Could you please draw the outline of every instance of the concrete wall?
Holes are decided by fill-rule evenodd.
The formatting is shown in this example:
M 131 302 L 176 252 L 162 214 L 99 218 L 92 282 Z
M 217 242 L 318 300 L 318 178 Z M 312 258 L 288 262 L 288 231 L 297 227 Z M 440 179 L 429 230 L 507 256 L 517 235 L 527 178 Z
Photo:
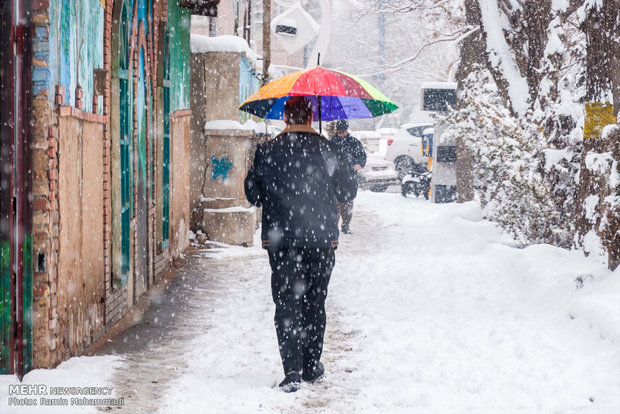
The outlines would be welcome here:
M 239 53 L 229 52 L 210 52 L 205 54 L 203 59 L 205 78 L 204 90 L 205 98 L 205 121 L 218 120 L 238 120 L 239 92 L 239 79 L 240 57 Z
M 214 120 L 239 120 L 239 107 L 240 61 L 241 57 L 239 53 L 229 52 L 209 52 L 191 54 L 192 88 L 193 93 L 190 99 L 193 117 L 191 122 L 190 189 L 191 228 L 197 230 L 202 226 L 202 210 L 200 202 L 201 196 L 209 196 L 206 191 L 203 195 L 205 183 L 209 180 L 210 171 L 205 171 L 210 162 L 211 154 L 207 154 L 206 147 L 207 142 L 204 132 L 204 126 L 206 122 Z
M 205 78 L 204 62 L 205 58 L 204 54 L 191 54 L 191 73 L 192 91 L 196 91 L 191 95 L 190 100 L 192 112 L 190 139 L 190 209 L 191 219 L 190 226 L 192 230 L 197 230 L 201 224 L 202 220 L 202 213 L 199 200 L 202 193 L 202 187 L 206 164 L 206 157 L 203 149 L 205 144 L 204 127 L 206 120 L 206 115 L 207 95 L 203 92 L 207 82 Z
M 190 205 L 190 162 L 190 128 L 191 111 L 184 111 L 172 114 L 171 131 L 171 191 L 170 214 L 170 244 L 172 256 L 176 257 L 184 251 L 189 245 Z
M 51 339 L 57 342 L 58 351 L 64 359 L 71 355 L 76 355 L 92 342 L 102 328 L 104 319 L 105 284 L 102 253 L 103 249 L 103 187 L 101 181 L 103 171 L 102 156 L 103 125 L 85 121 L 72 117 L 60 117 L 59 122 L 59 177 L 58 184 L 60 232 L 59 238 L 58 291 L 58 323 L 63 327 L 58 337 Z
M 233 205 L 249 205 L 246 200 L 244 190 L 244 183 L 245 177 L 249 168 L 249 163 L 253 157 L 252 148 L 252 143 L 253 131 L 241 130 L 217 130 L 213 131 L 206 131 L 207 137 L 206 144 L 203 150 L 206 154 L 209 161 L 206 171 L 205 190 L 206 196 L 210 198 L 234 198 L 240 200 Z M 228 172 L 225 180 L 220 176 L 213 178 L 213 166 L 211 160 L 212 155 L 219 159 L 226 158 L 232 162 L 232 166 Z

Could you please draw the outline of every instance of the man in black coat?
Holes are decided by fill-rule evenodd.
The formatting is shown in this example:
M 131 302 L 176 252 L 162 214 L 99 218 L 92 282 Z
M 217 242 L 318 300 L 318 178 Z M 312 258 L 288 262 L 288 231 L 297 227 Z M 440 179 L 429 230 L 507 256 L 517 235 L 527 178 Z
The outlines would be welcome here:
M 292 97 L 285 104 L 284 117 L 287 127 L 274 139 L 258 146 L 253 163 L 245 180 L 245 193 L 249 202 L 262 208 L 262 242 L 268 253 L 272 274 L 271 280 L 272 294 L 276 307 L 274 320 L 285 377 L 279 386 L 285 391 L 290 392 L 298 390 L 302 380 L 313 383 L 323 376 L 324 368 L 320 360 L 326 321 L 325 304 L 328 284 L 335 261 L 334 251 L 338 242 L 338 217 L 336 202 L 346 202 L 356 197 L 357 185 L 352 172 L 335 144 L 331 143 L 311 128 L 312 116 L 312 105 L 306 97 Z
M 332 138 L 332 142 L 338 145 L 345 156 L 350 167 L 357 175 L 366 164 L 367 156 L 361 142 L 356 138 L 350 135 L 348 131 L 349 123 L 345 120 L 338 120 L 335 127 L 336 131 L 336 135 Z M 350 223 L 352 218 L 353 200 L 337 203 L 338 212 L 342 219 L 341 229 L 343 233 L 350 234 Z

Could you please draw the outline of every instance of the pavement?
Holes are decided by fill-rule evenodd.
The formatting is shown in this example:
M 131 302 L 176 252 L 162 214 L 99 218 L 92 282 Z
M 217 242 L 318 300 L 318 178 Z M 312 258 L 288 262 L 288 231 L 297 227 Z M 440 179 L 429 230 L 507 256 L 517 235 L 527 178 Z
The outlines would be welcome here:
M 605 413 L 620 412 L 620 355 L 616 342 L 618 336 L 610 306 L 617 306 L 617 278 L 601 264 L 579 253 L 541 244 L 522 249 L 492 222 L 484 221 L 476 203 L 435 205 L 420 198 L 404 198 L 398 194 L 361 192 L 355 202 L 351 235 L 341 235 L 326 305 L 328 320 L 322 361 L 326 368 L 326 379 L 314 385 L 303 384 L 300 391 L 286 395 L 276 386 L 283 377 L 273 322 L 274 307 L 270 289 L 270 272 L 267 256 L 257 239 L 254 247 L 224 246 L 214 243 L 194 246 L 146 297 L 147 306 L 132 315 L 131 327 L 106 342 L 97 355 L 117 355 L 121 361 L 111 378 L 117 397 L 125 397 L 125 405 L 112 410 L 133 413 L 378 413 Z M 588 285 L 575 290 L 575 277 L 588 275 Z

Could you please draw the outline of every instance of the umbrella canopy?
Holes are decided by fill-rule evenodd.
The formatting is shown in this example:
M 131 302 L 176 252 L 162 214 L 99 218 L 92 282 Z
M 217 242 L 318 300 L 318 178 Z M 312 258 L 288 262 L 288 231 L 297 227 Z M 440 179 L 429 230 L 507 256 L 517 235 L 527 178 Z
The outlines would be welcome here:
M 360 78 L 340 71 L 327 69 L 320 67 L 316 67 L 312 69 L 296 72 L 277 79 L 260 88 L 257 92 L 242 103 L 239 109 L 262 118 L 271 119 L 282 119 L 285 102 L 292 96 L 304 96 L 310 99 L 313 105 L 314 119 L 326 121 L 340 119 L 370 118 L 389 113 L 399 108 L 384 95 L 368 83 Z

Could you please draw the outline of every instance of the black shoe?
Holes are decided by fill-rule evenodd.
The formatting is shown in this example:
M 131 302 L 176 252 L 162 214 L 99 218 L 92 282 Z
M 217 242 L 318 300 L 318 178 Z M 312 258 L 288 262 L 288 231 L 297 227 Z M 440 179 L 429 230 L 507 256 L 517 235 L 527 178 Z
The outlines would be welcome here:
M 307 382 L 312 384 L 320 380 L 324 377 L 324 367 L 323 363 L 319 362 L 316 368 L 312 371 L 307 372 L 304 370 L 302 377 L 303 381 Z
M 301 384 L 301 377 L 299 373 L 293 371 L 288 373 L 285 377 L 283 381 L 279 385 L 281 390 L 288 393 L 292 392 L 296 392 L 300 388 Z
M 341 230 L 343 234 L 352 234 L 352 233 L 349 227 L 345 227 L 343 226 Z

